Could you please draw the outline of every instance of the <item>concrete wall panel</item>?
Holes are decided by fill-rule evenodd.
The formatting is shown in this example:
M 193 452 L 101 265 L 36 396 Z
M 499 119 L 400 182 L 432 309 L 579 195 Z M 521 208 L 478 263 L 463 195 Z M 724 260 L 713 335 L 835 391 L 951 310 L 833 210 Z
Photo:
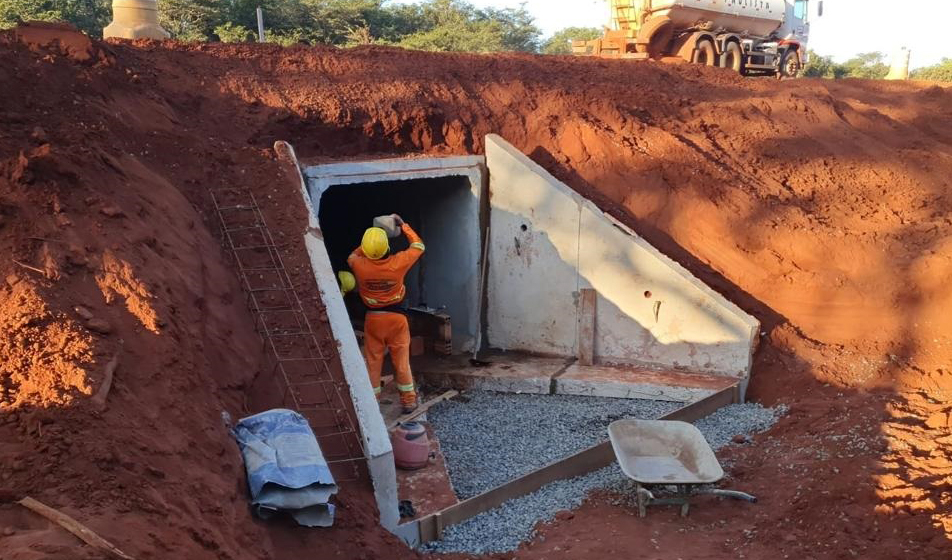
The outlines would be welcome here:
M 749 375 L 753 347 L 759 323 L 624 226 L 555 178 L 498 136 L 486 136 L 486 160 L 490 176 L 491 234 L 488 329 L 490 343 L 496 347 L 551 354 L 576 355 L 578 289 L 591 287 L 597 291 L 595 338 L 595 359 L 602 363 L 625 363 L 743 377 Z
M 427 219 L 425 236 L 427 266 L 425 275 L 425 302 L 432 307 L 445 306 L 452 319 L 454 351 L 471 352 L 479 328 L 478 289 L 481 238 L 479 218 L 479 193 L 469 190 L 451 189 L 446 195 L 428 202 L 425 206 Z
M 604 214 L 588 201 L 583 207 L 581 215 L 579 272 L 582 286 L 594 288 L 598 294 L 596 318 L 595 355 L 604 363 L 635 363 L 744 377 L 750 366 L 751 344 L 758 325 L 756 321 L 704 285 L 681 266 L 664 255 L 631 231 Z
M 571 189 L 555 187 L 545 172 L 497 136 L 489 135 L 486 142 L 486 162 L 489 169 L 490 199 L 490 233 L 487 326 L 488 343 L 497 348 L 519 350 L 543 354 L 575 355 L 577 343 L 577 274 L 579 215 L 582 198 Z

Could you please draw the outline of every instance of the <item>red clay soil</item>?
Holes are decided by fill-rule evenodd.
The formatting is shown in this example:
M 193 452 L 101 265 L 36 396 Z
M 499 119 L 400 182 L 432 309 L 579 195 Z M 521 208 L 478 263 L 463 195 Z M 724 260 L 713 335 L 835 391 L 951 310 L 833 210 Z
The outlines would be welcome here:
M 946 311 L 952 303 L 952 91 L 928 84 L 862 81 L 756 80 L 695 66 L 520 55 L 442 55 L 373 47 L 348 50 L 267 46 L 89 42 L 71 31 L 42 29 L 3 35 L 0 56 L 0 279 L 0 501 L 0 558 L 96 558 L 93 550 L 10 502 L 27 494 L 68 512 L 137 558 L 290 558 L 309 554 L 345 558 L 401 558 L 415 555 L 375 525 L 375 509 L 366 483 L 344 486 L 336 528 L 308 531 L 254 521 L 248 512 L 241 459 L 219 416 L 224 409 L 237 417 L 269 405 L 250 390 L 262 369 L 263 353 L 233 270 L 218 242 L 207 189 L 235 185 L 251 188 L 262 205 L 300 292 L 320 322 L 320 302 L 301 247 L 303 216 L 297 192 L 271 150 L 274 140 L 287 140 L 309 161 L 415 153 L 480 154 L 485 133 L 498 132 L 575 189 L 591 197 L 764 324 L 749 395 L 767 404 L 786 403 L 791 411 L 772 431 L 723 452 L 734 486 L 760 496 L 758 505 L 705 501 L 685 520 L 662 508 L 639 520 L 617 497 L 600 496 L 542 528 L 542 536 L 517 551 L 516 558 L 947 558 L 952 551 L 947 535 L 952 526 L 952 316 Z M 107 362 L 118 353 L 121 362 L 104 411 L 91 405 Z

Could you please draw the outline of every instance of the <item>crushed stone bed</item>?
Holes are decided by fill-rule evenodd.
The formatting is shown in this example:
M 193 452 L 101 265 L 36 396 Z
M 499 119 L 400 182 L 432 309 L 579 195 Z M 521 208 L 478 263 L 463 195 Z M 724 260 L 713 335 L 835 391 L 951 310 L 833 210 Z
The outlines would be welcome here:
M 460 499 L 472 497 L 513 479 L 578 452 L 607 439 L 607 427 L 612 421 L 622 418 L 656 418 L 681 407 L 682 403 L 635 399 L 621 399 L 559 395 L 517 394 L 474 390 L 465 392 L 462 399 L 446 401 L 428 411 L 428 419 L 434 430 L 446 458 L 449 475 L 455 491 Z
M 613 420 L 624 417 L 656 418 L 678 407 L 677 403 L 540 395 L 474 394 L 471 403 L 452 403 L 429 415 L 441 441 L 454 486 L 458 491 L 457 480 L 466 480 L 471 467 L 479 484 L 464 486 L 471 490 L 491 480 L 507 481 L 533 469 L 607 439 L 606 426 Z M 615 464 L 579 477 L 554 482 L 533 493 L 509 501 L 499 507 L 444 530 L 442 540 L 425 544 L 422 548 L 430 552 L 484 554 L 514 551 L 522 542 L 532 539 L 537 523 L 551 520 L 557 512 L 578 507 L 590 491 L 600 489 L 629 494 L 634 486 Z M 727 445 L 735 435 L 757 433 L 769 429 L 786 411 L 785 407 L 765 408 L 758 404 L 730 405 L 695 423 L 715 450 Z M 481 414 L 497 416 L 485 427 L 497 429 L 502 422 L 501 416 L 508 416 L 526 432 L 517 437 L 518 445 L 504 439 L 502 435 L 492 436 L 489 447 L 483 447 L 483 440 L 465 439 L 464 430 L 451 428 L 446 431 L 460 439 L 449 446 L 442 440 L 447 421 L 476 422 L 478 418 L 467 416 L 461 410 L 475 403 Z M 559 455 L 544 444 L 565 437 L 566 430 L 579 429 L 584 433 L 569 440 L 582 446 Z M 544 404 L 553 397 L 569 400 L 584 399 L 591 401 L 583 404 L 565 403 L 572 410 L 554 422 L 549 413 L 538 409 L 561 407 L 563 403 Z M 525 469 L 490 476 L 485 473 L 503 462 L 514 465 L 539 464 Z M 541 447 L 547 460 L 520 457 L 536 453 Z M 476 437 L 490 439 L 491 430 L 487 429 Z M 558 445 L 560 451 L 572 446 Z M 625 412 L 625 405 L 630 406 L 631 413 Z M 520 397 L 511 400 L 499 397 Z M 462 423 L 456 426 L 478 425 Z M 545 419 L 535 416 L 538 411 Z M 514 410 L 517 405 L 525 409 Z

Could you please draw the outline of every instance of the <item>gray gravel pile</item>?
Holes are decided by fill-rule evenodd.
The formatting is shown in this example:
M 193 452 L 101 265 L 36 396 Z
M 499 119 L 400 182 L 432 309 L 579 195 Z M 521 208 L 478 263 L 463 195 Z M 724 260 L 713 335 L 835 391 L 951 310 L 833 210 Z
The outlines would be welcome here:
M 741 405 L 731 405 L 721 408 L 710 415 L 695 422 L 695 426 L 701 431 L 712 448 L 716 450 L 730 443 L 732 438 L 737 435 L 746 435 L 759 433 L 767 430 L 781 417 L 787 413 L 788 408 L 783 405 L 772 408 L 766 408 L 756 403 L 749 403 Z
M 578 507 L 590 491 L 598 489 L 620 492 L 631 492 L 632 484 L 616 464 L 577 478 L 554 482 L 533 493 L 507 502 L 501 506 L 444 530 L 443 539 L 423 546 L 428 551 L 446 553 L 452 552 L 482 554 L 514 551 L 523 542 L 532 538 L 537 522 L 552 520 L 557 512 Z M 715 450 L 729 443 L 735 435 L 757 433 L 767 429 L 787 411 L 785 407 L 769 409 L 756 404 L 745 404 L 726 407 L 695 423 Z M 522 420 L 518 422 L 532 424 L 531 434 L 533 438 L 544 440 L 550 437 L 545 422 L 533 423 Z M 444 446 L 448 464 L 460 467 L 456 457 Z M 603 427 L 600 435 L 592 444 L 608 439 Z M 484 448 L 481 455 L 485 464 L 488 453 Z
M 546 465 L 564 458 L 607 439 L 607 427 L 612 421 L 622 418 L 656 418 L 680 407 L 681 403 L 634 399 L 620 399 L 574 396 L 497 393 L 485 391 L 469 391 L 464 396 L 468 401 L 445 401 L 428 411 L 428 420 L 434 429 L 446 458 L 450 479 L 459 498 L 466 499 Z

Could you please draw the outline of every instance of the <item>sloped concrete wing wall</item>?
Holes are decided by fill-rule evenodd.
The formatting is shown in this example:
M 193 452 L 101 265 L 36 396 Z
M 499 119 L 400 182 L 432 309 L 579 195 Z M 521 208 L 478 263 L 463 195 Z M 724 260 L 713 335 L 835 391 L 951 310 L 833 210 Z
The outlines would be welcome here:
M 486 161 L 490 178 L 490 242 L 487 323 L 488 340 L 493 347 L 557 355 L 577 355 L 579 289 L 592 288 L 597 292 L 594 351 L 597 361 L 703 372 L 743 378 L 749 374 L 759 321 L 722 297 L 625 226 L 555 178 L 497 135 L 486 137 Z
M 398 530 L 399 516 L 396 474 L 391 442 L 370 381 L 368 372 L 353 329 L 325 246 L 314 206 L 293 147 L 286 142 L 278 141 L 275 145 L 275 151 L 289 159 L 299 171 L 300 190 L 308 215 L 308 223 L 304 233 L 305 245 L 333 335 L 337 342 L 342 367 L 356 413 L 369 472 L 373 482 L 381 526 L 393 532 Z

